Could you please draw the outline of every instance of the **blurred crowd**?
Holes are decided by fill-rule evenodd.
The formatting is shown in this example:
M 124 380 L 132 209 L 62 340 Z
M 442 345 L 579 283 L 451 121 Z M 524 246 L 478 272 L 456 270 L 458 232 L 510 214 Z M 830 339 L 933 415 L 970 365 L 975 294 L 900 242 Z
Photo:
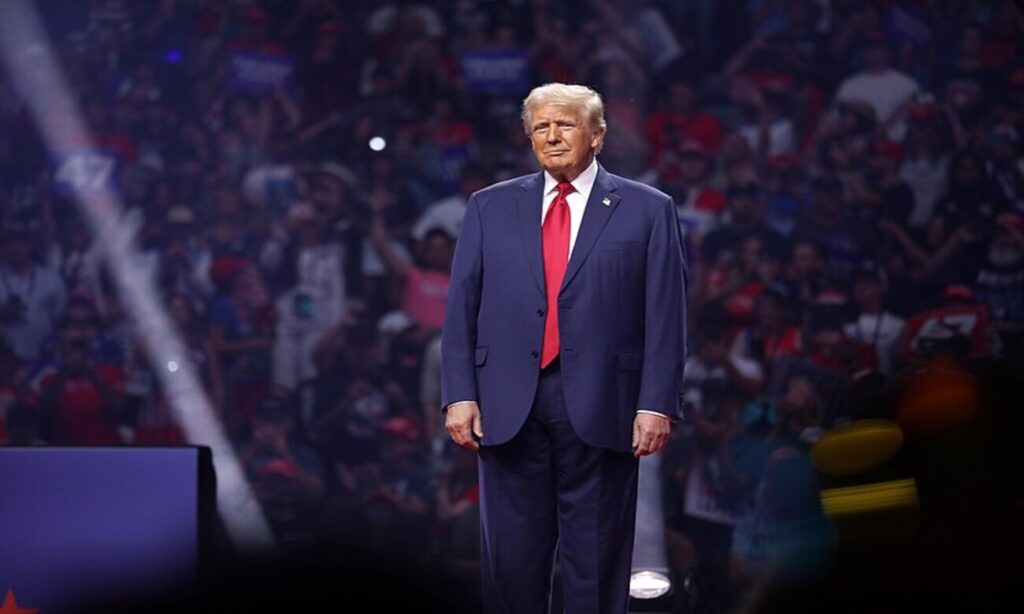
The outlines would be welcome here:
M 81 154 L 99 158 L 113 170 L 99 179 L 117 190 L 137 230 L 141 269 L 150 272 L 281 543 L 295 547 L 344 539 L 470 564 L 478 553 L 476 457 L 447 443 L 440 413 L 440 344 L 451 261 L 468 195 L 492 182 L 537 170 L 519 120 L 519 103 L 532 86 L 551 81 L 586 83 L 604 97 L 610 132 L 600 162 L 609 170 L 651 184 L 675 197 L 688 260 L 690 355 L 682 388 L 683 421 L 663 462 L 670 551 L 679 568 L 698 570 L 705 594 L 724 600 L 813 531 L 827 531 L 809 448 L 830 428 L 868 417 L 895 417 L 899 386 L 930 356 L 941 354 L 961 365 L 993 358 L 1019 366 L 1024 350 L 1024 21 L 1013 1 L 873 0 L 525 0 L 347 1 L 337 0 L 36 0 L 95 149 L 50 156 L 9 74 L 0 79 L 0 204 L 3 236 L 0 269 L 0 442 L 23 445 L 170 444 L 184 441 L 73 197 Z

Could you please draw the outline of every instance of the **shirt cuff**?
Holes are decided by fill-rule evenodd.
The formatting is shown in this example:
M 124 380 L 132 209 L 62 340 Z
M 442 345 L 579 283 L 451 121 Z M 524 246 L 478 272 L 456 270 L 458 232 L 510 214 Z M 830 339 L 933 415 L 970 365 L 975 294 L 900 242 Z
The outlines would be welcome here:
M 467 400 L 458 401 L 452 402 L 445 406 L 442 411 L 445 413 L 452 407 L 458 405 L 466 404 L 471 403 L 477 403 L 477 401 Z
M 672 422 L 676 421 L 672 417 L 664 413 L 655 411 L 654 410 L 638 409 L 637 412 L 638 413 L 648 414 L 658 416 L 666 419 Z

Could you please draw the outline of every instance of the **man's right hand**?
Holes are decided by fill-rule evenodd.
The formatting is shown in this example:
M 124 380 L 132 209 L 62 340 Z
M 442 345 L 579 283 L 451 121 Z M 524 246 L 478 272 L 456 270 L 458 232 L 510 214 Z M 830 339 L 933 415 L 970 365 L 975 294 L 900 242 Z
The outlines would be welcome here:
M 479 441 L 483 436 L 480 408 L 477 402 L 462 402 L 449 406 L 446 415 L 446 429 L 453 441 L 460 446 L 473 450 L 479 450 Z

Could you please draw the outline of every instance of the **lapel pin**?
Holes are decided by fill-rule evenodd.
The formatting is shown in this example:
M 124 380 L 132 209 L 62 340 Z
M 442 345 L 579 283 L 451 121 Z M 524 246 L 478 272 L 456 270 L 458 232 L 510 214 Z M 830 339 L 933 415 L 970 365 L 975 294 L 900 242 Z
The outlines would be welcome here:
M 608 206 L 610 206 L 611 202 L 610 198 L 606 197 L 604 197 L 602 201 L 602 204 L 607 207 Z

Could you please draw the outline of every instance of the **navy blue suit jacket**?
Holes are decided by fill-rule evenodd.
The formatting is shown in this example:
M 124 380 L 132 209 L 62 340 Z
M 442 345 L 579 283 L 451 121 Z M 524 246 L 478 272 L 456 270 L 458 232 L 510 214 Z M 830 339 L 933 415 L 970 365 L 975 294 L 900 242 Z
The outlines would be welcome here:
M 621 451 L 631 451 L 632 429 L 637 408 L 678 416 L 678 389 L 685 360 L 685 266 L 678 220 L 672 198 L 657 190 L 599 169 L 568 264 L 558 300 L 561 367 L 565 401 L 571 423 L 579 437 L 590 445 Z M 543 172 L 498 183 L 471 195 L 456 247 L 442 340 L 442 407 L 459 400 L 477 400 L 483 420 L 483 446 L 506 443 L 519 431 L 531 409 L 538 380 L 546 305 L 541 236 Z

